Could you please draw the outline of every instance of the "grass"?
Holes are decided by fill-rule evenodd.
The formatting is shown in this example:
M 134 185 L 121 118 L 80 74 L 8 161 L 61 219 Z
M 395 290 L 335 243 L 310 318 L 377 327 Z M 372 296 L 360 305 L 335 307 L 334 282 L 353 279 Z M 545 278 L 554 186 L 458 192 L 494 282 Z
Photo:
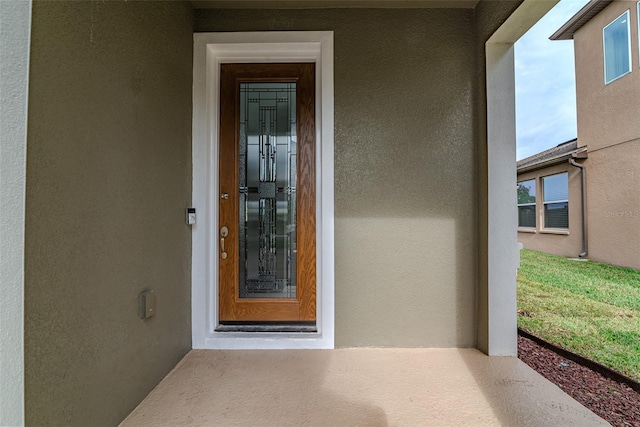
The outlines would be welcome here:
M 591 262 L 572 261 L 564 258 L 528 250 L 521 250 L 521 266 L 518 272 L 518 326 L 546 340 L 640 381 L 640 271 Z

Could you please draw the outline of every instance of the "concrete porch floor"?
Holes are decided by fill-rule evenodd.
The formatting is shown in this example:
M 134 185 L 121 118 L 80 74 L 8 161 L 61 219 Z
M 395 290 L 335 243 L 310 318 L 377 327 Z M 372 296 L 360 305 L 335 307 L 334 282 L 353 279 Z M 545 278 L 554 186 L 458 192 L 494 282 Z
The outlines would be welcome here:
M 356 348 L 331 350 L 245 351 L 192 350 L 123 422 L 121 426 L 378 426 L 396 425 L 405 426 L 427 425 L 444 426 L 473 425 L 595 426 L 609 425 L 516 358 L 504 357 L 489 357 L 474 349 L 385 349 Z

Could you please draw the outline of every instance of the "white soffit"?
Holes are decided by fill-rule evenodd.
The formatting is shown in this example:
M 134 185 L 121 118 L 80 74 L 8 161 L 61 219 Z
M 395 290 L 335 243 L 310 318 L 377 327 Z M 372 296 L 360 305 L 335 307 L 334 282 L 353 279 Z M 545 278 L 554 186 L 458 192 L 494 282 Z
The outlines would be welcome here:
M 192 4 L 195 9 L 217 8 L 221 9 L 256 8 L 369 8 L 475 8 L 479 0 L 350 0 L 346 1 L 326 0 L 279 0 L 275 1 L 267 0 L 192 0 Z

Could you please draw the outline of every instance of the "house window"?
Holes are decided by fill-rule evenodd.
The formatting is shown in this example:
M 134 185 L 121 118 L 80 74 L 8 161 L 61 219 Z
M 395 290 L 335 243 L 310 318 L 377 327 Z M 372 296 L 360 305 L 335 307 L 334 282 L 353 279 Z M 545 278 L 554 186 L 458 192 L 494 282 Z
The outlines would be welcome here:
M 630 34 L 629 11 L 627 10 L 619 17 L 608 25 L 603 30 L 604 65 L 605 71 L 605 84 L 609 83 L 630 72 L 631 72 L 631 49 Z
M 544 207 L 544 228 L 551 228 L 568 229 L 569 225 L 568 210 L 568 173 L 562 173 L 542 178 L 543 203 Z
M 529 180 L 527 181 L 519 182 L 517 188 L 518 218 L 518 227 L 527 227 L 536 228 L 536 189 L 535 180 Z
M 640 40 L 640 2 L 640 0 L 637 4 L 637 12 L 638 30 L 638 36 Z M 640 64 L 640 41 L 639 41 L 638 45 L 639 57 L 639 66 Z

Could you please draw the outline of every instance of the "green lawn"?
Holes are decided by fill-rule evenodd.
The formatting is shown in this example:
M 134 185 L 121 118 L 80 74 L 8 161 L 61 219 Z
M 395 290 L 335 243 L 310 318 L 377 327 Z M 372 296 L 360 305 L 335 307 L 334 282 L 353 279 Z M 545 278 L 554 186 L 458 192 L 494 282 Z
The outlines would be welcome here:
M 564 258 L 528 250 L 521 250 L 521 266 L 518 273 L 518 326 L 548 341 L 609 367 L 640 382 L 640 271 L 584 261 L 572 261 Z

